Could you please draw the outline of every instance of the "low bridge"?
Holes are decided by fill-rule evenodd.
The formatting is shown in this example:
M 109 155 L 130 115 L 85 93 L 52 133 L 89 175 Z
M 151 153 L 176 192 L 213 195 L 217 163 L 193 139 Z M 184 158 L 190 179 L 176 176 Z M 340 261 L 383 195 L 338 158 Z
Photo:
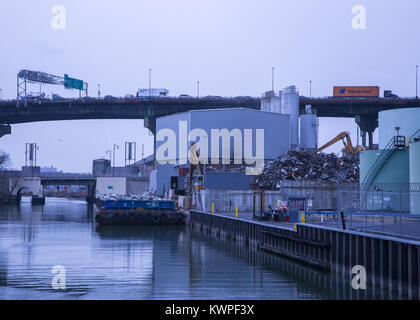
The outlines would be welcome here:
M 20 202 L 22 193 L 27 192 L 31 193 L 33 202 L 40 203 L 45 203 L 44 189 L 43 187 L 47 185 L 53 185 L 57 186 L 62 185 L 84 185 L 88 187 L 86 199 L 87 203 L 92 203 L 95 201 L 96 191 L 96 177 L 87 174 L 60 173 L 33 175 L 33 176 L 22 174 L 22 171 L 2 171 L 0 174 L 0 179 L 9 186 L 9 196 L 16 198 L 16 201 Z

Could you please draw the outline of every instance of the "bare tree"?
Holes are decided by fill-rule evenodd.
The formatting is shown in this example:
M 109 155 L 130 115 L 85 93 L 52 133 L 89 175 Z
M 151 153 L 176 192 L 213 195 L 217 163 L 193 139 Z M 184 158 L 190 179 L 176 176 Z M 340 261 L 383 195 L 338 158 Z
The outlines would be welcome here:
M 9 154 L 5 152 L 0 150 L 0 167 L 5 167 L 9 165 L 10 165 L 10 158 Z
M 12 196 L 15 190 L 19 185 L 20 179 L 20 177 L 13 177 L 15 178 L 11 178 L 10 183 L 10 187 L 9 196 Z

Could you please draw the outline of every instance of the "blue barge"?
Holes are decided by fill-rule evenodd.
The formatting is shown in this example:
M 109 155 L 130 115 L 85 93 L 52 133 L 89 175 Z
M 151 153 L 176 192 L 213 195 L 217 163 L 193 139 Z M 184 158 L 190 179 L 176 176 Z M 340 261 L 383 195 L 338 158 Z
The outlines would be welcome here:
M 98 199 L 96 203 L 97 212 L 96 215 L 96 222 L 100 224 L 109 225 L 178 225 L 185 224 L 185 214 L 176 210 L 175 201 L 169 200 L 104 200 Z

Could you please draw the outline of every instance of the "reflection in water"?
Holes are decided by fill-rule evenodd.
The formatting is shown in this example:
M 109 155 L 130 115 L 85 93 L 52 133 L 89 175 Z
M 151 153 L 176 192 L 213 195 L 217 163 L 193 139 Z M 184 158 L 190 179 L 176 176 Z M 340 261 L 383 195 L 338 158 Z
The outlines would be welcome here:
M 0 299 L 332 299 L 388 298 L 382 293 L 378 296 L 370 289 L 364 292 L 352 290 L 350 280 L 341 278 L 270 255 L 206 236 L 182 226 L 143 227 L 139 226 L 96 226 L 93 219 L 93 211 L 84 202 L 61 199 L 48 198 L 45 206 L 32 206 L 28 203 L 0 208 Z M 66 267 L 66 290 L 52 290 L 51 283 L 53 276 L 51 270 L 56 264 Z

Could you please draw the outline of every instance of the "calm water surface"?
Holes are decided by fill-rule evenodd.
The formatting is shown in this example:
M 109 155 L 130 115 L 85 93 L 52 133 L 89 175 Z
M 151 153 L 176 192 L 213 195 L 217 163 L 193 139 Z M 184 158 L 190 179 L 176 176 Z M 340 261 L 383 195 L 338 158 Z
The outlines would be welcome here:
M 0 299 L 346 299 L 383 297 L 383 293 L 367 290 L 363 294 L 351 289 L 350 281 L 276 257 L 244 248 L 238 245 L 212 238 L 179 226 L 157 227 L 100 227 L 95 225 L 93 210 L 82 201 L 48 198 L 45 206 L 31 206 L 28 199 L 19 206 L 0 207 Z M 65 266 L 67 287 L 63 290 L 53 290 L 52 285 L 52 268 L 57 265 Z

